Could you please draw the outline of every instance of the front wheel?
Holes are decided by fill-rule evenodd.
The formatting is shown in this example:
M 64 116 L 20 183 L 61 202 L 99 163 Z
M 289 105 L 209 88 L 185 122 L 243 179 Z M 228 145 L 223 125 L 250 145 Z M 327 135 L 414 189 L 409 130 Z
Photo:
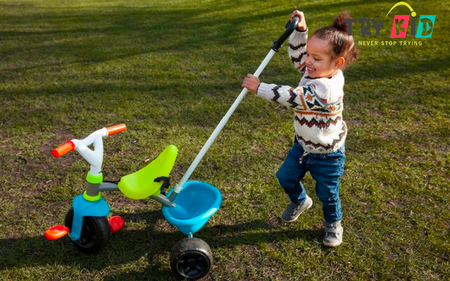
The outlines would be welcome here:
M 72 242 L 77 249 L 83 252 L 88 253 L 95 253 L 99 251 L 105 247 L 110 237 L 110 227 L 108 221 L 106 217 L 88 217 L 83 217 L 82 229 L 80 239 Z M 73 207 L 67 213 L 65 219 L 65 226 L 71 229 L 74 215 Z
M 213 260 L 212 256 L 212 252 L 208 244 L 202 240 L 197 238 L 185 238 L 177 243 L 173 248 L 170 257 L 170 263 L 172 271 L 180 278 L 199 279 L 205 276 L 211 269 Z

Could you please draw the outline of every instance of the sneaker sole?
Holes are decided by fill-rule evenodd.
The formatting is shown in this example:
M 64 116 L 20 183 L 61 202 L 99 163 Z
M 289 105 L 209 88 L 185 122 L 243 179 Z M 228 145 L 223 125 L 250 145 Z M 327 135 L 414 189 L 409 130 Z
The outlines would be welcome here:
M 327 243 L 323 242 L 324 246 L 328 247 L 333 248 L 340 246 L 342 244 L 342 240 L 341 242 L 335 243 Z
M 297 217 L 291 220 L 286 220 L 282 218 L 282 215 L 281 217 L 282 221 L 287 223 L 291 223 L 296 221 L 299 217 L 302 214 L 307 210 L 311 208 L 313 204 L 313 202 L 311 199 L 311 204 L 304 210 L 302 211 L 304 212 L 299 213 Z

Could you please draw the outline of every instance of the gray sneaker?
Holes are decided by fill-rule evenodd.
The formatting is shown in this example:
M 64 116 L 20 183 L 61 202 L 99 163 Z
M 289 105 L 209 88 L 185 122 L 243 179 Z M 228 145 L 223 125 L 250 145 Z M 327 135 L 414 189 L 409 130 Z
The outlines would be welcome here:
M 306 201 L 305 199 L 304 203 L 299 205 L 292 202 L 288 205 L 284 211 L 281 216 L 281 219 L 285 222 L 292 222 L 296 221 L 301 214 L 312 206 L 312 199 L 308 196 L 306 196 Z
M 323 244 L 328 247 L 338 247 L 343 241 L 343 228 L 341 225 L 341 221 L 337 221 L 333 223 L 330 223 L 324 222 L 325 230 L 325 236 L 323 240 Z

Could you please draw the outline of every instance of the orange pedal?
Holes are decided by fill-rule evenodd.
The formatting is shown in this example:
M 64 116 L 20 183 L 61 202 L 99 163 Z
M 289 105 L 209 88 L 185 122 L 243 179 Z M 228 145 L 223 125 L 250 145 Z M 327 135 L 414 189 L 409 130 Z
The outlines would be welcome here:
M 69 233 L 69 228 L 66 227 L 61 225 L 57 225 L 48 229 L 45 233 L 45 237 L 50 240 L 55 240 L 60 238 L 64 236 Z

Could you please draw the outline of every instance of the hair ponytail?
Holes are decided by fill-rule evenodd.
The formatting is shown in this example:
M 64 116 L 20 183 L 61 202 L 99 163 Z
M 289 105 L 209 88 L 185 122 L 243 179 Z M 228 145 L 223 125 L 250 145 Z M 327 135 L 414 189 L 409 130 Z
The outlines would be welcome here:
M 348 19 L 351 18 L 349 12 L 347 11 L 343 11 L 334 18 L 332 27 L 333 27 L 343 32 L 348 33 L 348 25 L 345 21 L 344 23 L 344 19 Z
M 351 18 L 348 11 L 343 11 L 336 16 L 333 21 L 333 25 L 331 26 L 324 27 L 316 31 L 312 35 L 324 40 L 329 40 L 331 47 L 331 55 L 333 58 L 344 57 L 345 61 L 344 68 L 349 65 L 358 58 L 360 52 L 355 46 L 353 38 L 351 35 L 348 35 L 348 23 L 343 20 Z

